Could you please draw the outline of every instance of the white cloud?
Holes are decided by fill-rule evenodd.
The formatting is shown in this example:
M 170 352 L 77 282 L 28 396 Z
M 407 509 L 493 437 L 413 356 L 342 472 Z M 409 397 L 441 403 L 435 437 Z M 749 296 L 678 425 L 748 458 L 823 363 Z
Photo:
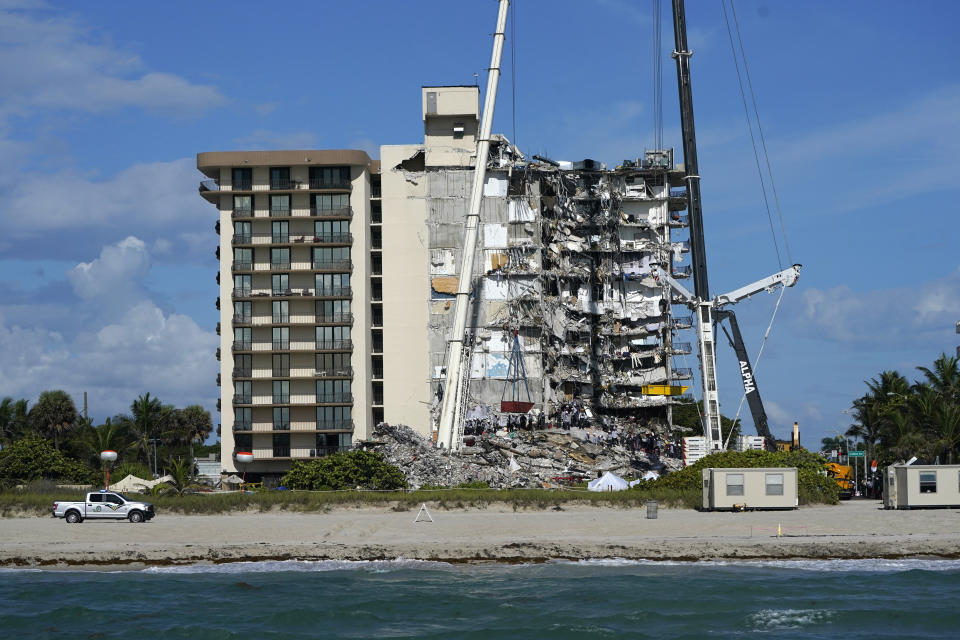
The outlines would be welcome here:
M 130 236 L 119 243 L 103 248 L 98 258 L 78 265 L 67 273 L 79 300 L 65 302 L 61 314 L 44 314 L 27 326 L 11 322 L 0 314 L 0 387 L 5 395 L 35 399 L 44 389 L 63 388 L 79 402 L 83 392 L 88 391 L 92 415 L 96 420 L 127 409 L 137 395 L 149 391 L 166 402 L 182 406 L 196 403 L 214 411 L 217 394 L 214 380 L 219 366 L 213 356 L 219 340 L 214 332 L 201 329 L 191 317 L 176 313 L 166 313 L 147 297 L 141 282 L 149 270 L 150 257 L 143 242 Z M 70 328 L 71 339 L 64 338 L 66 328 Z
M 36 108 L 57 109 L 96 113 L 127 107 L 136 107 L 173 116 L 193 115 L 224 103 L 225 99 L 215 87 L 195 84 L 173 74 L 147 71 L 138 55 L 115 48 L 111 43 L 98 40 L 91 29 L 77 20 L 62 15 L 40 18 L 8 7 L 0 12 L 0 98 L 3 104 L 0 115 L 31 115 Z

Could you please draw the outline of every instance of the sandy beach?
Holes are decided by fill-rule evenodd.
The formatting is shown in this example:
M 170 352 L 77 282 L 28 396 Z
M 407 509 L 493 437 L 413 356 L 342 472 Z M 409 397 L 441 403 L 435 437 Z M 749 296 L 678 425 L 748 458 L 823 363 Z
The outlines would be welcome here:
M 160 513 L 151 523 L 133 525 L 125 521 L 93 522 L 72 525 L 51 517 L 3 518 L 0 522 L 0 567 L 138 567 L 153 565 L 289 559 L 318 560 L 428 559 L 457 562 L 605 558 L 678 560 L 904 557 L 960 557 L 960 514 L 957 510 L 885 511 L 877 501 L 854 501 L 835 506 L 818 506 L 783 512 L 703 513 L 691 510 L 659 508 L 658 519 L 647 519 L 645 510 L 566 505 L 562 511 L 514 511 L 507 504 L 475 509 L 431 510 L 434 522 L 413 522 L 418 510 L 396 512 L 387 507 L 335 510 L 328 513 L 249 513 L 233 515 L 187 516 Z

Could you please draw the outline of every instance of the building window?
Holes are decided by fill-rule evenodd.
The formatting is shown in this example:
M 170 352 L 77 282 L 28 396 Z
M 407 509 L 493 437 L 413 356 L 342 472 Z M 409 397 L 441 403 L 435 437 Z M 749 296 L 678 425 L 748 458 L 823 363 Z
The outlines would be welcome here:
M 270 210 L 271 216 L 290 216 L 290 195 L 270 195 Z
M 371 306 L 372 318 L 371 322 L 372 326 L 377 327 L 382 327 L 383 323 L 383 309 L 382 305 L 376 304 Z
M 250 350 L 252 347 L 252 327 L 238 327 L 234 333 L 234 348 L 237 350 Z
M 290 433 L 273 434 L 273 457 L 290 457 Z
M 383 355 L 375 355 L 371 357 L 371 363 L 372 377 L 375 379 L 382 379 L 384 371 L 383 359 Z
M 235 414 L 234 431 L 250 431 L 252 428 L 252 408 L 248 407 L 239 407 L 235 409 Z
M 372 383 L 372 392 L 373 400 L 372 404 L 377 405 L 383 405 L 384 401 L 384 392 L 383 383 L 378 381 Z
M 290 178 L 290 167 L 272 167 L 270 170 L 270 189 L 280 189 L 284 190 L 292 188 Z
M 350 221 L 346 220 L 317 220 L 315 223 L 314 233 L 315 239 L 324 242 L 351 242 L 350 229 Z
M 382 275 L 382 254 L 378 252 L 372 252 L 371 255 L 371 271 L 372 275 Z
M 289 377 L 290 373 L 290 354 L 272 354 L 272 373 L 273 377 Z
M 316 383 L 316 403 L 339 403 L 352 402 L 351 385 L 351 380 L 318 380 Z
M 271 248 L 270 251 L 271 269 L 290 269 L 291 265 L 290 256 L 290 247 L 284 247 L 282 248 Z
M 371 223 L 376 224 L 382 223 L 382 205 L 381 201 L 372 201 L 371 204 Z
M 289 286 L 289 274 L 273 274 L 271 277 L 273 295 L 290 295 L 291 293 Z
M 289 380 L 274 380 L 272 383 L 273 397 L 272 399 L 274 404 L 290 404 Z
M 726 476 L 726 496 L 744 496 L 744 474 L 738 474 L 728 473 Z
M 318 215 L 322 212 L 339 211 L 349 209 L 350 205 L 350 195 L 345 193 L 339 194 L 314 194 L 311 210 L 313 215 Z
M 234 268 L 238 270 L 253 270 L 253 248 L 233 248 L 233 254 Z
M 235 190 L 247 191 L 252 190 L 252 168 L 232 168 L 232 189 Z
M 339 376 L 348 376 L 352 374 L 351 359 L 350 354 L 344 353 L 326 353 L 324 354 L 315 354 L 315 372 L 317 375 L 330 377 Z
M 338 406 L 334 407 L 317 407 L 317 430 L 352 430 L 353 426 L 352 421 L 352 408 L 349 406 Z
M 333 273 L 331 274 L 316 274 L 315 281 L 316 292 L 318 296 L 335 296 L 350 295 L 350 274 L 346 273 Z
M 349 188 L 350 184 L 350 175 L 351 171 L 349 166 L 339 166 L 335 167 L 310 167 L 309 172 L 310 189 L 336 188 Z
M 272 221 L 272 234 L 271 239 L 272 243 L 289 243 L 289 222 L 284 220 L 285 221 Z
M 316 349 L 321 350 L 342 350 L 352 348 L 351 337 L 351 326 L 321 326 L 315 328 L 316 345 Z
M 272 323 L 288 323 L 290 318 L 289 313 L 289 301 L 272 301 Z
M 234 366 L 233 377 L 252 377 L 252 354 L 240 354 L 234 356 Z
M 333 268 L 349 268 L 351 264 L 351 252 L 350 247 L 314 247 L 312 250 L 313 269 Z
M 930 472 L 919 472 L 919 485 L 920 493 L 937 493 L 937 475 L 935 471 Z
M 233 319 L 235 322 L 248 323 L 252 321 L 252 302 L 248 301 L 235 301 L 234 304 Z
M 464 135 L 464 122 L 455 122 L 453 125 L 453 139 L 463 139 Z
M 278 431 L 285 431 L 290 430 L 290 417 L 289 413 L 290 411 L 289 407 L 273 407 L 273 430 Z
M 351 322 L 351 300 L 317 300 L 315 306 L 316 320 L 319 322 Z M 329 283 L 333 286 L 333 279 Z M 335 274 L 325 274 L 328 275 L 337 275 Z M 349 280 L 347 285 L 349 288 Z
M 272 348 L 275 350 L 286 350 L 290 348 L 289 335 L 289 327 L 272 327 Z
M 246 433 L 239 433 L 234 435 L 235 449 L 237 451 L 252 452 L 252 434 Z
M 248 274 L 241 275 L 234 275 L 234 286 L 233 297 L 250 297 L 252 290 L 251 286 L 252 280 L 252 276 Z
M 234 230 L 233 242 L 241 244 L 250 244 L 252 239 L 252 223 L 248 221 L 233 222 Z
M 382 191 L 381 186 L 382 182 L 380 174 L 373 174 L 370 176 L 371 192 L 371 197 L 377 198 L 381 197 L 381 193 Z
M 252 404 L 252 381 L 246 380 L 234 381 L 234 404 Z
M 371 249 L 382 249 L 382 235 L 380 227 L 371 227 L 370 231 L 371 237 Z
M 243 196 L 233 196 L 233 210 L 235 214 L 241 214 L 252 215 L 253 209 L 253 197 L 249 195 L 245 195 Z
M 780 496 L 784 495 L 784 475 L 781 473 L 765 473 L 766 481 L 766 495 L 771 496 Z

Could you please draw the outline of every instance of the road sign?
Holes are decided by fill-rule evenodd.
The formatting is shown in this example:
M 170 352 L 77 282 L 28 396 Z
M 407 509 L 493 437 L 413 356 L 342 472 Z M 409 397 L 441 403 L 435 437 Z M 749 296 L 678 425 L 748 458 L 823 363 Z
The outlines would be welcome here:
M 861 457 L 859 458 L 865 457 L 865 452 L 861 450 L 862 451 L 849 451 L 848 453 L 848 457 Z

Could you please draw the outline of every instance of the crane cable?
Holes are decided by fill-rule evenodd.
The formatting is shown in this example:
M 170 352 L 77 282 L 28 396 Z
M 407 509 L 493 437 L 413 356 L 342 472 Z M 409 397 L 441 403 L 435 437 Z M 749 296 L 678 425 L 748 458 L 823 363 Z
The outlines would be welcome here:
M 516 106 L 516 31 L 517 0 L 514 0 L 514 4 L 513 11 L 510 18 L 511 32 L 510 42 L 511 50 L 511 77 L 512 125 L 513 144 L 514 148 L 519 149 L 517 145 Z
M 767 183 L 768 179 L 775 201 L 788 260 L 792 263 L 783 220 L 776 191 L 771 167 L 760 120 L 756 100 L 751 81 L 739 26 L 733 6 L 733 0 L 729 0 L 730 4 L 730 12 L 733 16 L 737 33 L 737 39 L 740 45 L 739 56 L 743 61 L 744 71 L 751 96 L 754 114 L 752 119 L 749 109 L 738 57 L 738 52 L 734 40 L 726 4 L 727 0 L 720 0 L 727 29 L 745 115 L 761 186 L 761 190 L 779 266 L 783 270 L 783 264 L 767 191 Z M 754 134 L 754 119 L 757 128 L 766 165 L 768 177 L 765 179 L 760 160 L 760 155 L 756 138 Z
M 663 113 L 662 90 L 662 71 L 661 0 L 652 0 L 652 30 L 653 62 L 653 104 L 654 126 L 654 149 L 658 150 L 663 148 Z

